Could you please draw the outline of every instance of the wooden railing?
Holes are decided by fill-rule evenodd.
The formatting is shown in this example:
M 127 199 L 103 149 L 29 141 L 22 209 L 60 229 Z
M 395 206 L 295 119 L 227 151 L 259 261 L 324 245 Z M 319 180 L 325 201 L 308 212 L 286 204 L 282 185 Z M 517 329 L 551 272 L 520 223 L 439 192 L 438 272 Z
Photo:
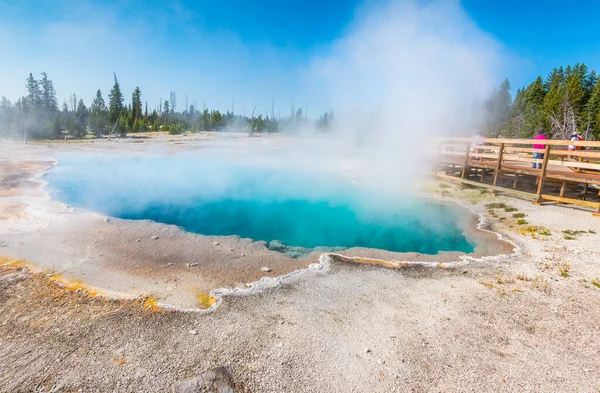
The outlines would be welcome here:
M 475 138 L 448 138 L 436 138 L 437 150 L 435 172 L 436 176 L 465 183 L 471 183 L 494 190 L 525 194 L 533 197 L 537 204 L 545 200 L 563 203 L 570 203 L 594 207 L 600 214 L 600 200 L 587 200 L 598 195 L 597 191 L 600 187 L 600 142 L 584 141 L 513 139 Z M 536 192 L 519 191 L 516 185 L 521 177 L 535 178 Z M 575 198 L 564 197 L 567 185 L 584 188 Z M 501 176 L 511 176 L 514 181 L 512 189 L 498 186 L 498 182 Z M 547 184 L 561 187 L 559 195 L 552 195 L 544 191 Z M 474 182 L 468 178 L 479 175 L 479 182 Z M 440 165 L 446 169 L 446 174 L 439 174 Z M 533 144 L 545 146 L 543 149 L 534 149 Z M 491 179 L 486 183 L 485 178 L 489 174 Z M 536 157 L 536 153 L 544 156 Z

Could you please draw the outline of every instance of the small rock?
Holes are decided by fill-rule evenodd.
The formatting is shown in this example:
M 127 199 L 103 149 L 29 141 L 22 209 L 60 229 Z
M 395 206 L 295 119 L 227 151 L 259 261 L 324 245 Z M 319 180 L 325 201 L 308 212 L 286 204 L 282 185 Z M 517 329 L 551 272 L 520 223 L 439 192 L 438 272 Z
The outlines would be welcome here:
M 241 253 L 240 256 L 243 257 L 246 255 L 243 253 Z
M 378 359 L 377 361 L 379 365 L 381 365 L 385 364 L 385 361 L 381 359 Z
M 271 269 L 268 267 L 262 267 L 261 270 L 263 272 L 271 272 Z
M 174 266 L 174 263 L 167 263 L 167 266 Z
M 159 237 L 155 235 L 156 236 L 152 236 L 153 241 L 154 240 L 157 240 Z
M 104 217 L 104 222 L 107 223 L 110 221 L 108 217 Z
M 195 267 L 199 265 L 198 263 L 189 263 L 185 265 L 188 267 Z
M 212 243 L 216 246 L 221 245 L 219 244 L 221 243 L 217 242 Z
M 190 393 L 203 392 L 226 393 L 234 393 L 234 382 L 230 372 L 227 367 L 218 367 L 206 371 L 195 377 L 179 382 L 176 386 L 174 390 L 175 393 Z
M 141 239 L 136 239 L 136 242 L 141 242 Z
M 369 353 L 371 353 L 371 350 L 367 348 L 363 351 L 368 354 Z
M 1 275 L 0 278 L 0 282 L 10 283 L 22 281 L 28 278 L 29 276 L 28 274 L 22 273 L 10 273 L 12 274 Z
M 195 335 L 197 335 L 199 333 L 198 330 L 194 329 L 192 330 L 190 330 L 190 334 Z

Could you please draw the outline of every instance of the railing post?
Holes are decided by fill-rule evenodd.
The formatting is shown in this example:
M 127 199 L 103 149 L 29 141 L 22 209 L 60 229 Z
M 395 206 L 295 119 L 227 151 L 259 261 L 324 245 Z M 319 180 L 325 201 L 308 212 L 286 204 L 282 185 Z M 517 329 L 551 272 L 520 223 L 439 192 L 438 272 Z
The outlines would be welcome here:
M 467 167 L 470 153 L 471 143 L 468 143 L 466 147 L 465 159 L 464 160 L 462 172 L 461 177 L 463 179 L 465 179 L 467 175 Z
M 493 181 L 493 185 L 496 186 L 499 173 L 501 171 L 502 159 L 503 159 L 504 143 L 501 143 L 499 147 L 498 160 L 497 165 L 495 169 L 494 177 Z
M 433 175 L 434 181 L 437 177 L 437 175 L 439 163 L 441 152 L 441 144 L 438 143 L 436 149 L 436 154 L 434 162 L 433 173 Z
M 550 150 L 550 145 L 548 142 L 545 146 L 544 151 L 544 156 L 542 166 L 539 177 L 538 184 L 537 194 L 537 198 L 535 202 L 539 204 L 542 200 L 543 186 L 546 173 Z

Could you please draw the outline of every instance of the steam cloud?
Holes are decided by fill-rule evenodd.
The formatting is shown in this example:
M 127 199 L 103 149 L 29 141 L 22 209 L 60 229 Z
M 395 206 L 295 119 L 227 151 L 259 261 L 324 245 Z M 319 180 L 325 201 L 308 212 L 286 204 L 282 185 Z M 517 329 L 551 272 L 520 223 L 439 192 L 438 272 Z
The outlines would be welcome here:
M 408 2 L 391 1 L 382 5 L 366 5 L 359 9 L 355 20 L 344 37 L 337 41 L 324 56 L 315 58 L 308 72 L 308 79 L 314 90 L 312 96 L 323 99 L 322 105 L 336 108 L 336 140 L 340 149 L 352 152 L 358 144 L 364 178 L 381 185 L 403 187 L 409 184 L 422 155 L 422 148 L 431 144 L 431 137 L 442 135 L 473 135 L 481 119 L 483 103 L 497 83 L 501 65 L 501 48 L 493 39 L 478 29 L 461 8 L 458 1 Z

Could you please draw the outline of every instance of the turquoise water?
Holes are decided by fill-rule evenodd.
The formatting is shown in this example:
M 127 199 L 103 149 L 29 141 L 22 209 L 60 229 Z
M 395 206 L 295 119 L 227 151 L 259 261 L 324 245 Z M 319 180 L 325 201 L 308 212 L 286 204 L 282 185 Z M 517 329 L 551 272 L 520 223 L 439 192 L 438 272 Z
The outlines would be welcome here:
M 53 195 L 64 202 L 121 218 L 139 220 L 146 219 L 179 226 L 188 231 L 205 235 L 233 235 L 265 242 L 274 249 L 281 251 L 293 251 L 300 255 L 312 249 L 343 249 L 353 247 L 367 247 L 399 252 L 417 252 L 425 254 L 436 254 L 440 251 L 472 252 L 473 248 L 457 224 L 464 210 L 434 203 L 421 198 L 390 196 L 377 190 L 369 192 L 337 176 L 310 173 L 241 161 L 228 163 L 214 155 L 166 157 L 146 156 L 133 158 L 120 156 L 82 155 L 61 156 L 61 162 L 48 177 Z

